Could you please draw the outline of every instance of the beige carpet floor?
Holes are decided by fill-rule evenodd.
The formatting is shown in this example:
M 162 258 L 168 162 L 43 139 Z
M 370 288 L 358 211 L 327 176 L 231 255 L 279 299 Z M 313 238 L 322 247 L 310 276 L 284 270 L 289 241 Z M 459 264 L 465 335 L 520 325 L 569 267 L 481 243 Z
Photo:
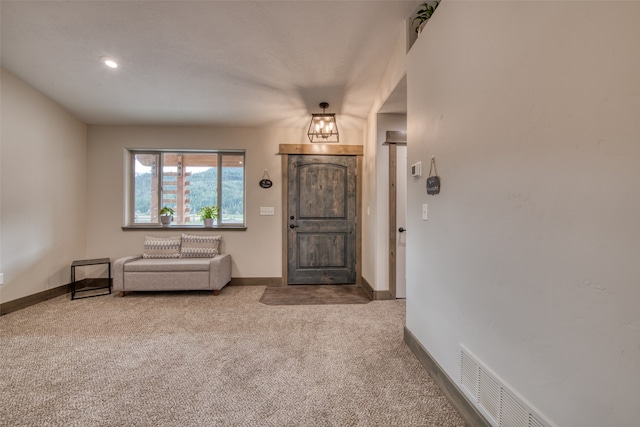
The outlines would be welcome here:
M 265 287 L 225 287 L 217 298 L 208 293 L 134 293 L 123 298 L 107 296 L 72 301 L 64 296 L 0 317 L 0 426 L 464 426 L 462 420 L 402 341 L 405 309 L 404 301 L 373 301 L 368 304 L 344 305 L 270 306 L 258 302 Z

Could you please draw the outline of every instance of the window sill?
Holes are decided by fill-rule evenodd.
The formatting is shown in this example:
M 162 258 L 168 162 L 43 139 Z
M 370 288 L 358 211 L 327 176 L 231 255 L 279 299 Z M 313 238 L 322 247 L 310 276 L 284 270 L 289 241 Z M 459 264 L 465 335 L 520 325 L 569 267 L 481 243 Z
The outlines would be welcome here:
M 203 231 L 212 230 L 239 231 L 246 231 L 247 227 L 243 225 L 219 225 L 211 227 L 205 227 L 202 225 L 171 225 L 167 227 L 153 224 L 147 225 L 138 224 L 136 225 L 121 226 L 123 231 L 150 230 L 159 230 L 182 231 Z

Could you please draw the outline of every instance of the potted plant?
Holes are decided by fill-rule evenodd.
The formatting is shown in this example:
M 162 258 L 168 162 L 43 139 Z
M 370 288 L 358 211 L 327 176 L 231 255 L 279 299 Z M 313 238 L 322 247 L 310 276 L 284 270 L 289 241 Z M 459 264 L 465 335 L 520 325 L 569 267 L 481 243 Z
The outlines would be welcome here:
M 174 216 L 175 212 L 171 207 L 165 206 L 160 210 L 160 220 L 162 224 L 163 227 L 168 227 L 173 219 L 173 214 Z
M 219 207 L 211 205 L 203 206 L 198 213 L 200 219 L 204 221 L 204 227 L 213 227 L 213 220 L 218 218 L 219 212 Z
M 438 6 L 441 0 L 434 0 L 430 2 L 426 2 L 421 5 L 421 9 L 418 11 L 416 16 L 412 22 L 412 26 L 418 20 L 418 24 L 415 29 L 416 33 L 420 34 L 427 22 L 431 17 Z

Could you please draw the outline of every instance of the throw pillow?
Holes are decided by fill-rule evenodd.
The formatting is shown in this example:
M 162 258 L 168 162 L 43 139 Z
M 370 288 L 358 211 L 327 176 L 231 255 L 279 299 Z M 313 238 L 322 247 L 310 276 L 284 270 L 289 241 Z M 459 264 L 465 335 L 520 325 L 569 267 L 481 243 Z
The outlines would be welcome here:
M 210 236 L 194 235 L 182 234 L 182 241 L 180 257 L 184 258 L 205 257 L 213 257 L 219 254 L 219 244 L 222 236 Z
M 175 258 L 179 258 L 180 254 L 180 245 L 181 241 L 180 236 L 163 237 L 145 236 L 143 258 L 158 259 Z

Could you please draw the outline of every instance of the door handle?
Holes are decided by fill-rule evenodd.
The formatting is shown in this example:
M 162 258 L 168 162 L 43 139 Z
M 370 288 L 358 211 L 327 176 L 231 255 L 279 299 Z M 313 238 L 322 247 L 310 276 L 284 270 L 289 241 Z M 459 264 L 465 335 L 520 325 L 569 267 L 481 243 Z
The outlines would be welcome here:
M 290 224 L 289 228 L 293 229 L 299 227 L 298 225 Z
M 400 227 L 398 231 L 401 233 L 407 231 L 405 228 L 401 227 Z

